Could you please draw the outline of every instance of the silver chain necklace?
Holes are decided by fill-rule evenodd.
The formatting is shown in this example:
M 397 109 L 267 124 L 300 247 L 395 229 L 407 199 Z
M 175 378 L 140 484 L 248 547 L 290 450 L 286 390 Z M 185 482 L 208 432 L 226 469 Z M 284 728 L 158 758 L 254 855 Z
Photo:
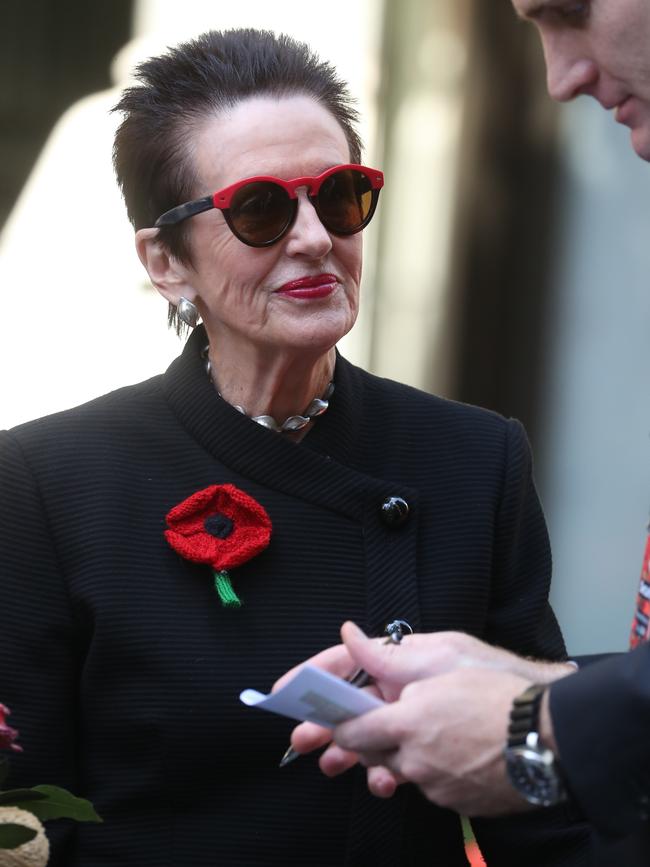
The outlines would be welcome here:
M 270 415 L 266 414 L 255 416 L 249 416 L 241 405 L 231 405 L 239 412 L 265 428 L 281 433 L 291 433 L 299 431 L 309 424 L 311 420 L 323 414 L 328 408 L 330 399 L 334 391 L 334 383 L 330 381 L 322 397 L 315 397 L 301 415 L 294 415 L 287 417 L 281 425 Z M 211 363 L 209 357 L 209 344 L 204 347 L 201 353 L 206 373 L 211 380 Z M 219 396 L 223 398 L 219 391 Z

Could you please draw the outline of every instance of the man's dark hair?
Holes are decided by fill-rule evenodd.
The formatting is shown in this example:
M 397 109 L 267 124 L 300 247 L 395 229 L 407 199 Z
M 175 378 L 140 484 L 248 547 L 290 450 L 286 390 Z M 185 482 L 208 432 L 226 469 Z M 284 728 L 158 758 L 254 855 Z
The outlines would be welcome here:
M 118 182 L 124 197 L 129 218 L 135 228 L 151 227 L 162 213 L 200 194 L 214 192 L 196 189 L 197 180 L 191 156 L 191 140 L 198 124 L 206 118 L 251 97 L 305 95 L 311 97 L 329 111 L 339 123 L 348 141 L 352 162 L 360 162 L 361 141 L 354 127 L 358 116 L 346 86 L 329 63 L 321 61 L 308 46 L 287 36 L 256 29 L 235 29 L 223 32 L 211 31 L 144 62 L 137 67 L 136 78 L 140 83 L 125 90 L 114 110 L 125 114 L 115 136 L 113 160 Z M 186 263 L 191 263 L 185 223 L 160 229 L 159 239 L 175 257 Z

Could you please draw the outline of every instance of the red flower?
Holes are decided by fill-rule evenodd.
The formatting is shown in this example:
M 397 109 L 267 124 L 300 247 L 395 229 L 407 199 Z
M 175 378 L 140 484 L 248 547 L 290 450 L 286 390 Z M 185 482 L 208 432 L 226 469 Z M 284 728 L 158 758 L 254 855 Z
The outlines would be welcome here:
M 0 749 L 9 749 L 15 752 L 22 752 L 22 748 L 14 742 L 20 733 L 6 724 L 6 717 L 10 714 L 10 710 L 5 706 L 0 703 Z
M 168 528 L 164 535 L 171 547 L 184 558 L 194 562 L 209 564 L 214 569 L 216 586 L 223 605 L 237 607 L 242 604 L 233 592 L 227 570 L 243 564 L 266 548 L 269 542 L 272 528 L 270 519 L 264 508 L 254 499 L 232 484 L 210 486 L 195 493 L 170 510 L 166 518 Z

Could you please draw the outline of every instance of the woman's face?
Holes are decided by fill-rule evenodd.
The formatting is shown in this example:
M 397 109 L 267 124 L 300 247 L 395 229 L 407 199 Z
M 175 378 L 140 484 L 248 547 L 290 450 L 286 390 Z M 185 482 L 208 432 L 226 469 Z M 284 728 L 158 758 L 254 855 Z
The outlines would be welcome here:
M 188 269 L 187 279 L 196 294 L 192 299 L 199 309 L 212 344 L 219 347 L 219 353 L 242 352 L 253 349 L 271 353 L 277 350 L 327 352 L 353 325 L 357 316 L 362 260 L 361 234 L 345 237 L 331 236 L 321 223 L 303 188 L 298 192 L 299 202 L 296 220 L 286 235 L 272 247 L 256 248 L 245 245 L 231 233 L 220 210 L 215 209 L 191 218 L 189 236 L 193 267 Z M 195 141 L 193 157 L 198 176 L 197 197 L 210 194 L 240 180 L 257 175 L 270 175 L 283 179 L 318 175 L 329 167 L 350 162 L 348 143 L 340 125 L 328 111 L 306 96 L 280 98 L 252 98 L 236 105 L 233 109 L 205 121 Z M 309 286 L 294 286 L 296 281 L 312 278 Z

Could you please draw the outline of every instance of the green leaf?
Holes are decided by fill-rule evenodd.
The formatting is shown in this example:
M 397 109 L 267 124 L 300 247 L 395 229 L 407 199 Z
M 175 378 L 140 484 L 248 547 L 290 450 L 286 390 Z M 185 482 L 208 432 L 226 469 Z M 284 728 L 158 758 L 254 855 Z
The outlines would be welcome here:
M 43 800 L 46 796 L 40 792 L 30 789 L 13 789 L 0 792 L 0 806 L 17 806 L 21 803 L 30 800 Z
M 0 824 L 0 849 L 10 850 L 18 847 L 34 839 L 37 835 L 37 831 L 19 824 L 10 823 Z
M 21 803 L 14 802 L 14 805 L 30 812 L 42 821 L 61 818 L 68 818 L 82 822 L 102 822 L 89 800 L 76 797 L 64 789 L 49 785 L 38 785 L 32 790 L 42 796 L 40 800 L 26 799 Z
M 214 571 L 215 587 L 223 606 L 227 608 L 239 608 L 242 604 L 240 600 L 233 589 L 230 577 L 228 571 Z

